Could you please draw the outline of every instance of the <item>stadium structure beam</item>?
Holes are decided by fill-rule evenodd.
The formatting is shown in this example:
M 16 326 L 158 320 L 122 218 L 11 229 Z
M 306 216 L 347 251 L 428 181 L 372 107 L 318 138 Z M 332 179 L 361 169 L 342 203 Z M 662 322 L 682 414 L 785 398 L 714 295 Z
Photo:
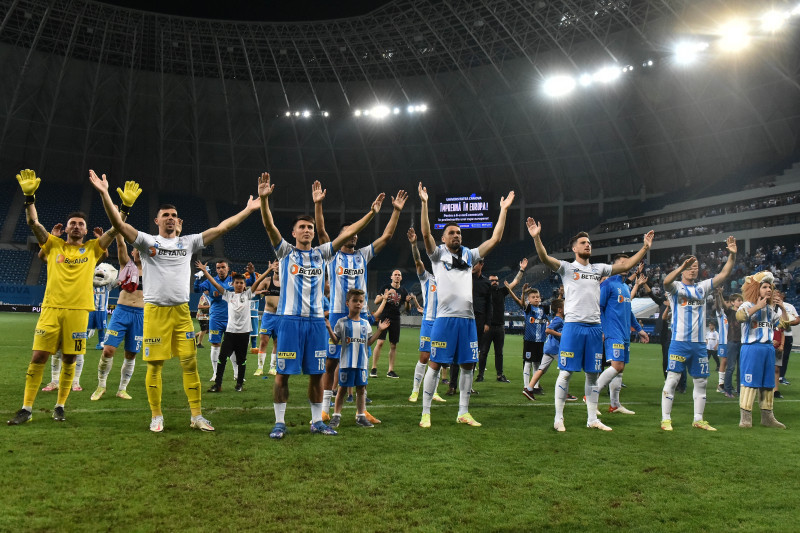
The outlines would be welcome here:
M 81 169 L 89 169 L 89 154 L 91 147 L 91 136 L 94 130 L 95 123 L 94 119 L 98 96 L 98 91 L 100 86 L 101 72 L 105 64 L 99 61 L 94 65 L 94 74 L 91 79 L 91 89 L 89 101 L 89 107 L 87 111 L 87 120 L 86 131 L 84 135 L 83 148 L 83 152 L 81 162 Z M 100 56 L 102 57 L 104 53 L 106 44 L 106 32 L 104 31 L 102 35 L 100 47 Z
M 131 127 L 131 118 L 133 105 L 134 89 L 134 83 L 136 71 L 135 67 L 137 51 L 136 41 L 137 33 L 133 33 L 134 44 L 130 48 L 130 52 L 131 58 L 128 70 L 127 82 L 122 92 L 125 98 L 123 107 L 124 115 L 122 123 L 121 169 L 120 173 L 123 178 L 128 175 L 126 166 L 128 150 L 129 135 Z
M 220 80 L 225 108 L 226 123 L 227 129 L 231 171 L 231 185 L 233 194 L 233 198 L 238 198 L 238 181 L 236 178 L 237 170 L 234 140 L 230 106 L 229 97 L 219 44 L 219 39 L 215 35 L 214 39 L 215 51 L 220 72 Z
M 193 58 L 195 53 L 195 44 L 190 33 L 187 32 L 185 37 L 190 60 L 189 69 L 191 118 L 192 120 L 191 126 L 192 145 L 194 149 L 192 160 L 192 164 L 193 186 L 192 190 L 193 194 L 199 194 L 201 189 L 200 160 L 200 129 L 198 111 L 198 105 L 197 90 L 195 78 L 195 70 Z
M 248 84 L 252 91 L 253 97 L 258 115 L 259 120 L 260 136 L 261 145 L 263 152 L 265 168 L 269 170 L 269 156 L 267 146 L 267 137 L 264 122 L 264 112 L 253 75 L 253 70 L 246 44 L 244 40 L 244 36 L 240 33 L 239 38 L 245 60 L 245 64 L 248 74 Z

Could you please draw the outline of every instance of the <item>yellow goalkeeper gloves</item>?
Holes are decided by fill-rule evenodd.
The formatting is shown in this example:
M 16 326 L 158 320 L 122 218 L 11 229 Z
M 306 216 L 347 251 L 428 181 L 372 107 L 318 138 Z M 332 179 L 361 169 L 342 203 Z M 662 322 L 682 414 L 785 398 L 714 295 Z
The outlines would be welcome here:
M 41 179 L 36 176 L 35 171 L 29 169 L 25 169 L 15 176 L 25 196 L 25 205 L 32 205 L 35 201 L 35 193 L 39 186 Z

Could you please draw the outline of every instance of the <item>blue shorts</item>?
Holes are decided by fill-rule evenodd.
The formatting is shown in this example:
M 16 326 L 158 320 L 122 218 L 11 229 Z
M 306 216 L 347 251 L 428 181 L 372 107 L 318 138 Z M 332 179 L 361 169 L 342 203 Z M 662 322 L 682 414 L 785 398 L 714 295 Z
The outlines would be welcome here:
M 583 370 L 588 373 L 598 373 L 602 371 L 603 361 L 603 353 L 602 328 L 600 324 L 591 324 L 579 322 L 566 322 L 563 327 L 560 348 L 558 369 L 574 372 Z
M 339 369 L 339 387 L 367 386 L 368 373 L 366 369 L 347 368 L 349 369 Z
M 431 341 L 430 337 L 434 322 L 429 320 L 424 320 L 421 325 L 420 333 L 419 352 L 426 352 L 430 353 L 431 349 Z
M 124 350 L 128 352 L 138 353 L 141 349 L 143 337 L 143 323 L 144 309 L 140 308 L 123 305 L 117 305 L 105 334 L 104 344 L 118 348 L 124 336 L 125 340 Z
M 262 315 L 260 327 L 259 332 L 260 335 L 266 335 L 274 339 L 277 339 L 277 328 L 279 317 L 280 316 L 273 313 L 264 312 Z
M 325 370 L 327 340 L 329 337 L 324 319 L 318 318 L 291 316 L 282 316 L 278 325 L 277 356 L 277 373 L 284 375 L 296 375 L 301 374 L 314 375 L 323 374 Z
M 478 363 L 479 349 L 475 319 L 444 317 L 435 319 L 431 332 L 431 356 L 430 360 L 436 363 L 448 365 L 455 363 L 460 365 L 465 364 Z
M 727 346 L 724 344 L 719 344 L 718 347 L 718 356 L 721 358 L 727 358 Z
M 214 344 L 218 344 L 222 342 L 222 338 L 224 333 L 227 326 L 227 321 L 223 321 L 210 316 L 209 323 L 209 330 L 208 339 L 210 343 Z
M 688 371 L 691 376 L 695 378 L 699 377 L 704 378 L 710 375 L 708 360 L 708 353 L 704 342 L 671 341 L 669 348 L 669 358 L 667 370 L 678 373 L 682 373 L 686 368 L 688 362 Z
M 630 342 L 623 341 L 618 339 L 612 339 L 606 338 L 604 342 L 606 361 L 613 361 L 622 362 L 626 364 L 629 362 L 630 350 Z
M 775 349 L 771 343 L 767 344 L 763 343 L 753 343 L 751 344 L 742 344 L 741 347 L 739 360 L 740 368 L 740 385 L 753 388 L 766 388 L 773 389 L 775 385 Z
M 105 311 L 93 311 L 89 313 L 89 318 L 88 322 L 87 329 L 102 330 L 106 329 L 107 325 L 107 319 L 108 313 Z

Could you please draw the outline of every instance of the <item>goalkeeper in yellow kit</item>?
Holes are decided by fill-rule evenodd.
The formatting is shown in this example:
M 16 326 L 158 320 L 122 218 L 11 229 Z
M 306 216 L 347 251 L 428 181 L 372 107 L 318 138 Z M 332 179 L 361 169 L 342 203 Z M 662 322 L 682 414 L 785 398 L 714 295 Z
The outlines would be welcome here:
M 35 193 L 41 181 L 32 170 L 23 170 L 16 176 L 24 195 L 27 222 L 47 259 L 47 283 L 41 311 L 35 330 L 32 357 L 27 370 L 23 406 L 7 424 L 18 425 L 31 420 L 33 405 L 49 358 L 61 345 L 63 353 L 57 401 L 53 413 L 53 420 L 65 421 L 64 405 L 70 392 L 74 374 L 76 357 L 86 352 L 88 313 L 94 309 L 92 280 L 96 263 L 114 239 L 117 232 L 113 229 L 84 243 L 88 230 L 86 215 L 75 211 L 67 216 L 66 241 L 49 233 L 39 221 L 35 203 Z

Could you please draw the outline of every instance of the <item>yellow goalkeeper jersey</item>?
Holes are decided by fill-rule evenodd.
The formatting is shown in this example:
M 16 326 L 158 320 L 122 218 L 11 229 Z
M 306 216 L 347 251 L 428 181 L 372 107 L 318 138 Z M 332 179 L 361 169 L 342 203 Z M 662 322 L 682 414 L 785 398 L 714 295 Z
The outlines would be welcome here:
M 47 259 L 47 282 L 42 307 L 83 310 L 94 311 L 93 275 L 97 261 L 105 251 L 99 246 L 97 239 L 93 239 L 79 245 L 71 245 L 62 239 L 50 234 L 42 247 Z

